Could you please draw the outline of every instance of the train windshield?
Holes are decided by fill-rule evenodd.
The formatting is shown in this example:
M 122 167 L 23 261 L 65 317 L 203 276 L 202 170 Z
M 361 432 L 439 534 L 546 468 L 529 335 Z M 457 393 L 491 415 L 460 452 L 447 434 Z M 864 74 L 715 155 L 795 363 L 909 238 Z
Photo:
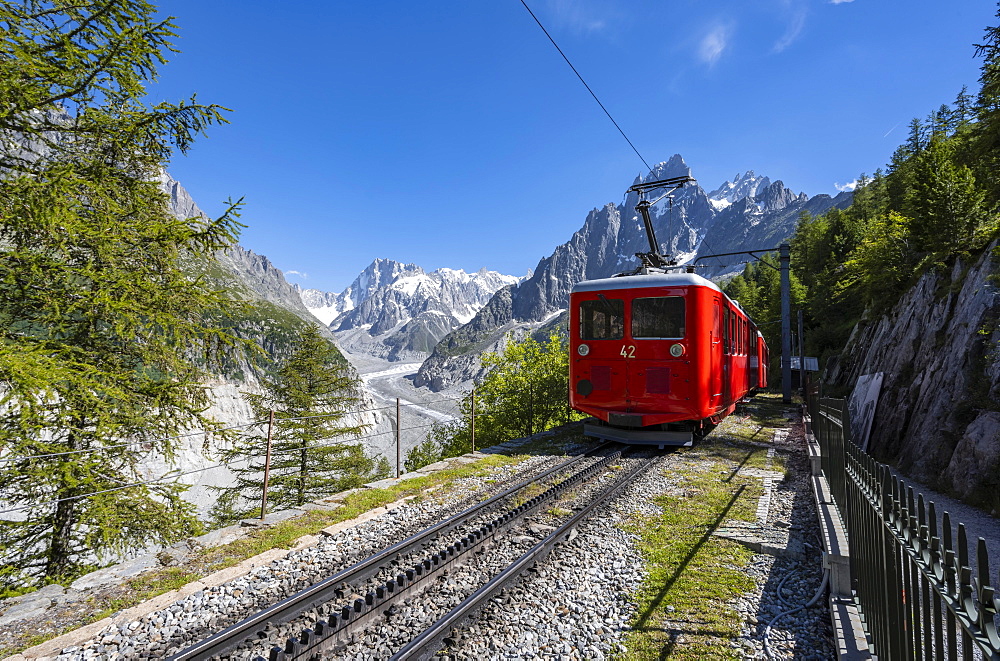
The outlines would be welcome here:
M 679 339 L 684 337 L 685 331 L 685 309 L 684 298 L 679 296 L 642 298 L 634 299 L 632 303 L 631 336 L 637 339 Z
M 588 300 L 580 302 L 580 340 L 622 339 L 624 332 L 624 301 L 620 299 L 608 299 L 603 297 L 598 300 Z

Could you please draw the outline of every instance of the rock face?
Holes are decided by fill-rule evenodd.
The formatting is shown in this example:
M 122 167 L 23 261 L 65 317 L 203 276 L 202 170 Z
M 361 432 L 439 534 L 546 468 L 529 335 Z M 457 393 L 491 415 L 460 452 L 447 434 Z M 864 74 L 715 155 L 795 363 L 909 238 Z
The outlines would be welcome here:
M 418 266 L 385 259 L 375 259 L 343 293 L 332 294 L 314 290 L 300 290 L 301 299 L 314 315 L 328 322 L 341 346 L 354 353 L 363 353 L 394 361 L 407 360 L 423 360 L 440 339 L 459 326 L 469 321 L 491 298 L 498 289 L 519 282 L 518 278 L 483 269 L 473 273 L 447 268 L 426 272 Z
M 882 391 L 872 427 L 869 449 L 873 456 L 930 485 L 952 493 L 972 503 L 1000 509 L 1000 311 L 1000 291 L 990 274 L 998 274 L 997 266 L 989 250 L 971 263 L 957 262 L 949 273 L 927 272 L 885 317 L 860 323 L 838 362 L 831 368 L 828 378 L 834 383 L 850 388 L 860 375 L 884 372 Z
M 643 224 L 635 209 L 639 196 L 630 192 L 621 205 L 608 204 L 590 211 L 581 229 L 537 264 L 532 276 L 515 286 L 503 289 L 467 324 L 445 337 L 423 364 L 414 382 L 437 390 L 469 379 L 479 373 L 478 355 L 484 350 L 497 351 L 503 346 L 506 334 L 518 328 L 520 333 L 533 332 L 556 321 L 567 307 L 570 289 L 580 280 L 609 277 L 639 266 L 635 253 L 649 251 Z M 661 252 L 669 253 L 681 264 L 690 262 L 700 255 L 775 247 L 793 234 L 798 216 L 804 209 L 818 214 L 834 206 L 846 206 L 852 197 L 847 193 L 834 198 L 822 194 L 812 198 L 790 191 L 779 181 L 773 182 L 750 171 L 706 194 L 699 185 L 689 185 L 675 192 L 672 203 L 666 198 L 651 207 L 651 217 Z M 646 177 L 637 177 L 633 183 L 693 174 L 679 154 L 655 167 Z M 743 268 L 734 261 L 710 263 L 703 275 L 716 278 Z

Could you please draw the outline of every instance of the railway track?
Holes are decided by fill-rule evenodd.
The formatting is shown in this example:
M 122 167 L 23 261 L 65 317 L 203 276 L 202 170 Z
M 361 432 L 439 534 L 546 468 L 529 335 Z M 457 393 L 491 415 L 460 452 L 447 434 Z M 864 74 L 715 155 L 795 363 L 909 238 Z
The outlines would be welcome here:
M 544 559 L 559 543 L 571 538 L 582 521 L 617 495 L 648 466 L 649 459 L 623 458 L 620 450 L 611 451 L 609 443 L 587 455 L 571 459 L 428 528 L 170 657 L 171 661 L 218 658 L 279 660 L 321 658 L 337 654 L 371 653 L 374 643 L 381 645 L 378 658 L 419 659 L 432 657 L 449 637 L 518 576 Z M 576 499 L 571 510 L 563 510 L 557 526 L 538 526 L 528 520 L 567 498 Z M 396 617 L 403 612 L 419 612 L 416 625 L 413 617 Z

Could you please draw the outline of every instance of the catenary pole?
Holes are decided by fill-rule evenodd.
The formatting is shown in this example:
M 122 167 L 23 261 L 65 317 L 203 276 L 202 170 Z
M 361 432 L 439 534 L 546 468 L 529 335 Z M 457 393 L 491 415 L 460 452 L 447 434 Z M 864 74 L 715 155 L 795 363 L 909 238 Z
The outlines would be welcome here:
M 805 383 L 806 370 L 804 361 L 805 355 L 804 346 L 803 323 L 803 309 L 798 309 L 798 335 L 800 374 L 800 388 L 802 392 L 803 402 L 806 402 L 806 388 Z
M 790 244 L 781 244 L 779 248 L 780 274 L 781 317 L 782 339 L 781 357 L 782 377 L 782 395 L 784 403 L 791 403 L 791 330 L 790 307 Z

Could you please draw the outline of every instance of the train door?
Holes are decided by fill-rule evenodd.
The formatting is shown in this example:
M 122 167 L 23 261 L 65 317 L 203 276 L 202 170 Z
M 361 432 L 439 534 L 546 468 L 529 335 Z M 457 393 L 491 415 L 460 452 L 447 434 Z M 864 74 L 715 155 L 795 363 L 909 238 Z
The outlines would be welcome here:
M 721 404 L 723 393 L 723 375 L 722 371 L 723 355 L 723 309 L 721 299 L 715 298 L 713 305 L 713 323 L 711 333 L 710 350 L 710 370 L 709 377 L 710 393 L 709 407 L 714 410 Z
M 723 350 L 721 359 L 722 363 L 721 368 L 723 384 L 721 406 L 728 406 L 731 401 L 732 384 L 731 381 L 731 368 L 734 337 L 732 332 L 733 328 L 733 315 L 727 305 L 723 304 L 723 333 L 722 344 Z

